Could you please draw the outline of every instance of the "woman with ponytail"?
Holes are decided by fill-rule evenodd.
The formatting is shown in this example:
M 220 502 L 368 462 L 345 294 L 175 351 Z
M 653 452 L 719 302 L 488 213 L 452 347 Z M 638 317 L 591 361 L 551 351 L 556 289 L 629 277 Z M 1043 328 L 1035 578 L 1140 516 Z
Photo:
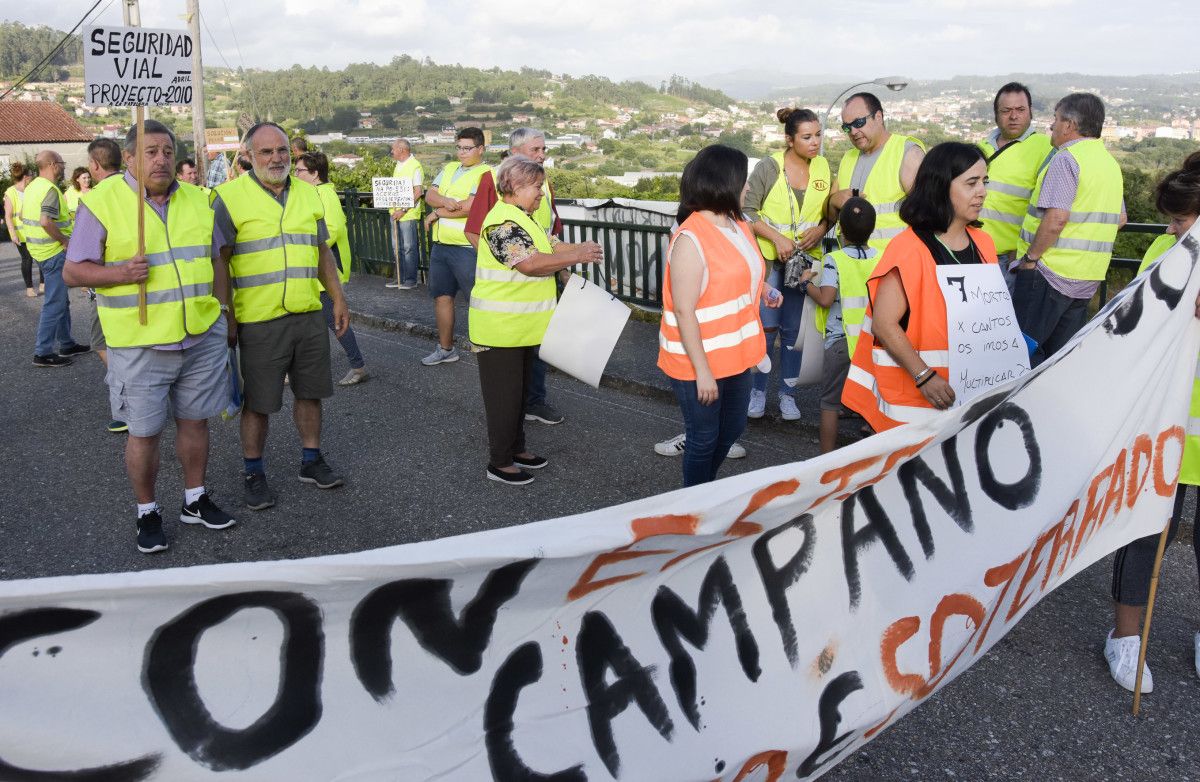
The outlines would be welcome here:
M 784 293 L 780 309 L 763 308 L 761 314 L 769 355 L 777 355 L 782 377 L 796 377 L 801 357 L 791 349 L 797 338 L 805 295 L 799 288 L 788 288 L 783 285 L 783 274 L 787 259 L 797 253 L 814 250 L 817 258 L 821 258 L 820 241 L 829 228 L 825 215 L 825 207 L 830 191 L 830 168 L 827 160 L 819 154 L 822 133 L 819 118 L 810 109 L 782 108 L 775 115 L 784 128 L 785 148 L 759 161 L 749 178 L 744 211 L 768 266 L 768 284 Z M 760 419 L 765 413 L 769 374 L 759 373 L 754 376 L 748 416 Z M 779 398 L 781 417 L 785 420 L 797 420 L 800 416 L 792 390 L 780 381 Z M 775 345 L 778 340 L 780 350 L 775 354 Z

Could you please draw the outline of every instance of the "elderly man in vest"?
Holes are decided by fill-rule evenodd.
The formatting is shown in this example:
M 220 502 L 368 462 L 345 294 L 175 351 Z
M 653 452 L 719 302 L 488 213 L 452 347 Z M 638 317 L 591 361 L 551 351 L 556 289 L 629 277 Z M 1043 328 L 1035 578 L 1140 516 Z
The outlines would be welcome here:
M 1031 96 L 1027 87 L 1017 82 L 1010 82 L 999 89 L 992 102 L 997 126 L 978 145 L 987 160 L 989 181 L 987 187 L 988 192 L 980 217 L 984 229 L 994 241 L 1001 266 L 1006 270 L 1014 259 L 1020 228 L 1026 214 L 1038 172 L 1053 150 L 1049 136 L 1032 130 Z
M 405 178 L 411 180 L 414 206 L 410 208 L 394 208 L 390 210 L 392 222 L 393 242 L 395 250 L 396 276 L 395 281 L 387 283 L 385 287 L 409 290 L 416 287 L 419 261 L 419 246 L 417 223 L 421 219 L 424 169 L 412 152 L 411 144 L 407 139 L 399 138 L 392 144 L 391 151 L 395 164 L 392 176 L 396 178 Z
M 891 133 L 885 126 L 883 109 L 879 99 L 873 93 L 861 92 L 848 97 L 841 112 L 842 131 L 848 135 L 854 147 L 846 153 L 839 165 L 834 190 L 830 197 L 828 210 L 831 221 L 836 221 L 841 208 L 849 198 L 858 196 L 866 199 L 876 210 L 876 226 L 868 245 L 882 253 L 890 240 L 906 228 L 899 216 L 899 203 L 912 187 L 917 171 L 924 156 L 924 147 L 918 139 Z
M 535 356 L 524 410 L 524 420 L 556 425 L 564 420 L 563 415 L 548 402 L 546 390 L 546 364 Z M 485 218 L 500 199 L 494 178 L 494 172 L 488 172 L 482 176 L 465 228 L 467 239 L 476 249 Z M 511 132 L 509 139 L 510 155 L 526 157 L 539 164 L 544 164 L 546 157 L 545 132 L 534 128 L 522 127 Z M 536 224 L 549 235 L 562 239 L 562 224 L 554 204 L 554 194 L 548 176 L 542 184 L 543 199 L 532 216 Z M 558 273 L 564 281 L 569 275 L 569 270 Z
M 270 414 L 281 410 L 284 379 L 287 374 L 294 398 L 293 417 L 302 445 L 299 480 L 326 489 L 342 485 L 345 479 L 328 465 L 321 454 L 321 400 L 333 394 L 329 347 L 320 297 L 321 284 L 332 301 L 335 332 L 339 338 L 349 326 L 349 315 L 332 253 L 326 245 L 329 237 L 321 198 L 315 187 L 289 174 L 291 167 L 288 136 L 277 124 L 266 122 L 252 127 L 245 136 L 252 171 L 216 188 L 213 204 L 214 218 L 213 243 L 228 268 L 232 294 L 231 330 L 240 344 L 244 394 L 241 434 L 244 462 L 244 499 L 247 507 L 258 511 L 274 505 L 275 498 L 268 486 L 263 458 Z
M 1055 152 L 1039 172 L 1018 238 L 1013 304 L 1021 330 L 1038 344 L 1030 358 L 1034 367 L 1063 347 L 1087 320 L 1087 305 L 1107 273 L 1117 232 L 1126 220 L 1123 198 L 1123 179 L 1120 167 L 1099 138 L 1104 120 L 1104 105 L 1096 95 L 1076 92 L 1058 101 L 1050 133 Z
M 96 288 L 97 306 L 109 348 L 107 379 L 113 416 L 128 423 L 125 463 L 137 504 L 137 548 L 144 553 L 160 552 L 168 547 L 156 498 L 160 435 L 172 414 L 176 425 L 176 450 L 184 475 L 184 495 L 179 521 L 217 530 L 233 526 L 235 519 L 215 504 L 204 486 L 209 442 L 207 419 L 223 410 L 226 399 L 227 326 L 221 315 L 226 288 L 224 270 L 212 264 L 212 213 L 200 189 L 176 183 L 174 176 L 175 136 L 158 121 L 146 120 L 144 128 L 145 197 L 139 197 L 135 178 L 136 126 L 130 129 L 125 141 L 126 174 L 86 193 L 77 214 L 64 275 L 69 285 Z M 138 254 L 138 208 L 144 212 L 145 252 Z M 139 311 L 139 286 L 145 285 L 146 314 L 144 323 Z
M 51 150 L 44 150 L 34 158 L 39 175 L 26 187 L 22 201 L 20 220 L 24 239 L 30 253 L 39 266 L 45 286 L 45 297 L 38 323 L 33 363 L 37 367 L 62 367 L 72 364 L 70 356 L 88 352 L 91 346 L 76 343 L 72 338 L 68 291 L 63 282 L 63 268 L 72 228 L 72 223 L 61 191 L 56 183 L 61 181 L 65 166 L 62 156 Z

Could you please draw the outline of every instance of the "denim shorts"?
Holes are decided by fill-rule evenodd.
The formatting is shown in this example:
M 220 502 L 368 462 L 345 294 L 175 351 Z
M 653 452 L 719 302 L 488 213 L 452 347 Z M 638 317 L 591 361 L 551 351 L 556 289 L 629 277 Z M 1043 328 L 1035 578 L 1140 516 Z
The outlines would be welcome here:
M 461 290 L 466 298 L 469 299 L 475 278 L 476 260 L 476 251 L 472 246 L 447 245 L 434 241 L 429 260 L 428 283 L 429 294 L 432 299 L 442 296 L 453 297 Z
M 151 348 L 109 348 L 106 381 L 109 387 L 112 417 L 128 423 L 129 435 L 152 438 L 162 432 L 170 417 L 186 420 L 203 420 L 221 413 L 226 405 L 229 391 L 225 373 L 228 354 L 226 320 L 219 316 L 209 331 L 200 342 L 183 350 L 162 350 Z

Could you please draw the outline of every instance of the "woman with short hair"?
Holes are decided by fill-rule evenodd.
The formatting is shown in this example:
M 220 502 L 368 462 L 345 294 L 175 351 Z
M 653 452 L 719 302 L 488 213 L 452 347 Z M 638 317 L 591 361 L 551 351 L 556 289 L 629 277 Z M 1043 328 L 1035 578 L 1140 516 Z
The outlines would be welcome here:
M 520 155 L 508 157 L 496 171 L 496 186 L 501 198 L 484 219 L 478 244 L 474 286 L 470 295 L 469 332 L 471 342 L 486 349 L 476 355 L 490 445 L 486 478 L 508 485 L 525 485 L 534 480 L 528 471 L 546 467 L 548 460 L 527 450 L 524 432 L 524 403 L 528 390 L 532 365 L 556 304 L 555 274 L 577 264 L 598 262 L 603 255 L 598 243 L 565 244 L 550 235 L 531 218 L 543 199 L 544 167 L 530 159 Z
M 684 416 L 686 445 L 682 467 L 685 487 L 715 480 L 718 469 L 746 425 L 753 367 L 768 364 L 758 302 L 776 308 L 783 302 L 779 291 L 764 283 L 765 264 L 750 228 L 742 217 L 742 200 L 745 194 L 748 159 L 743 152 L 720 144 L 704 148 L 685 167 L 680 182 L 679 227 L 671 237 L 663 283 L 663 313 L 660 327 L 658 365 L 668 376 Z

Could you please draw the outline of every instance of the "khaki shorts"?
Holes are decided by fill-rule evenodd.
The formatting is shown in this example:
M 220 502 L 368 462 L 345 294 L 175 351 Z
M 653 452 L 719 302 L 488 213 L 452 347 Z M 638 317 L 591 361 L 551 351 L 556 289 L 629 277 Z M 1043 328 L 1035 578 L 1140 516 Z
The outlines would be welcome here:
M 220 317 L 201 341 L 183 350 L 162 350 L 151 348 L 109 348 L 106 381 L 109 387 L 111 412 L 114 419 L 127 422 L 131 436 L 152 437 L 161 433 L 170 418 L 189 420 L 203 420 L 221 413 L 228 402 L 229 386 L 226 377 L 228 351 L 226 321 Z
M 836 340 L 830 345 L 824 348 L 822 387 L 820 402 L 820 411 L 838 411 L 842 409 L 841 398 L 844 385 L 848 375 L 850 360 L 848 353 L 848 343 L 846 338 Z
M 323 399 L 333 395 L 327 325 L 320 309 L 311 312 L 289 315 L 261 323 L 238 324 L 238 340 L 240 348 L 244 403 L 247 409 L 260 414 L 271 414 L 281 410 L 284 374 L 288 375 L 290 387 L 296 399 Z
M 104 333 L 99 319 L 97 306 L 95 302 L 95 293 L 89 294 L 91 321 L 90 327 L 91 335 L 91 340 L 90 345 L 93 350 L 103 350 L 107 349 Z

